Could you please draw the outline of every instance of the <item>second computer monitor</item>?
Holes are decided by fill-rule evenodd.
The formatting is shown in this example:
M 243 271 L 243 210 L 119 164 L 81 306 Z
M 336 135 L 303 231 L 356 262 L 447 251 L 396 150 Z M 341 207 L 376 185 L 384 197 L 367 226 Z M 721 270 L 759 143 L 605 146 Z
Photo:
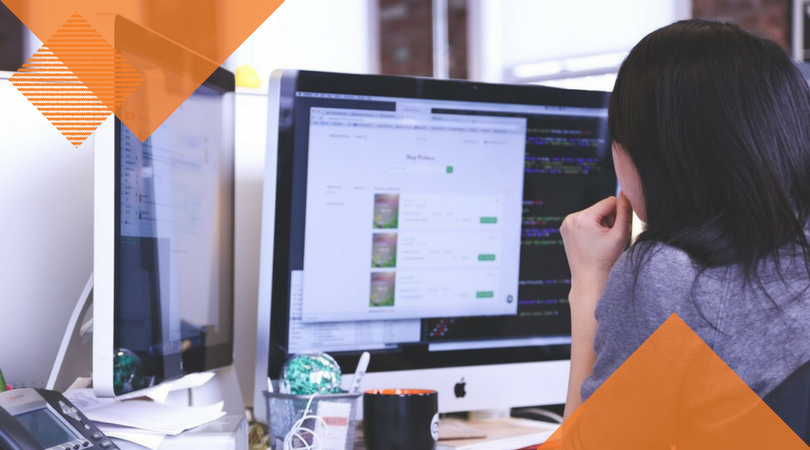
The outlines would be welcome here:
M 151 126 L 149 112 L 155 98 L 180 95 L 180 82 L 191 68 L 214 64 L 199 56 L 192 55 L 181 46 L 120 16 L 115 18 L 116 48 L 128 59 L 153 69 L 143 70 L 145 81 L 139 88 L 148 90 L 151 103 L 124 103 L 116 114 L 136 120 L 132 130 L 117 117 L 104 123 L 95 133 L 94 187 L 93 384 L 97 396 L 122 396 L 186 374 L 230 365 L 233 359 L 234 335 L 234 216 L 235 156 L 234 141 L 235 75 L 225 69 L 212 67 L 213 73 L 143 142 L 138 138 Z M 145 46 L 160 45 L 169 50 L 159 56 L 165 60 L 147 58 Z M 185 58 L 173 58 L 178 54 L 191 55 Z
M 322 350 L 334 356 L 347 374 L 353 372 L 361 351 L 372 351 L 371 365 L 363 388 L 430 388 L 439 390 L 442 412 L 564 402 L 570 351 L 569 270 L 559 230 L 563 218 L 617 192 L 607 128 L 607 93 L 410 78 L 287 71 L 276 75 L 271 90 L 269 151 L 278 151 L 276 197 L 265 196 L 260 288 L 260 305 L 256 402 L 267 377 L 277 378 L 284 361 L 293 354 Z

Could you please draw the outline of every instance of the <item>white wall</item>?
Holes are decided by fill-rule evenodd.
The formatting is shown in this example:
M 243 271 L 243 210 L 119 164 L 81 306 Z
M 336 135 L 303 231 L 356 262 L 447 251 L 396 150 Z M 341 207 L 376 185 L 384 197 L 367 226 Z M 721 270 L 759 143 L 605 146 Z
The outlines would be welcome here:
M 471 79 L 496 82 L 504 79 L 504 72 L 509 68 L 518 64 L 629 50 L 645 35 L 662 26 L 691 16 L 691 0 L 470 0 Z
M 2 321 L 0 328 L 0 367 L 9 383 L 20 386 L 44 386 L 49 374 L 70 315 L 92 270 L 93 202 L 93 155 L 92 138 L 76 150 L 5 78 L 7 74 L 0 74 L 0 160 L 0 279 L 0 306 Z
M 265 174 L 267 114 L 267 96 L 261 92 L 237 92 L 236 101 L 236 135 L 235 238 L 235 309 L 234 313 L 235 329 L 235 366 L 245 405 L 252 405 L 255 366 L 259 267 L 260 235 L 262 211 L 262 194 Z M 272 168 L 276 166 L 273 152 L 269 157 Z M 273 179 L 268 182 L 275 184 L 274 173 Z
M 236 50 L 226 63 L 232 70 L 246 63 L 258 71 L 263 82 L 262 86 L 266 91 L 266 81 L 273 70 L 282 68 L 359 73 L 367 73 L 376 66 L 373 53 L 376 47 L 369 38 L 373 11 L 373 5 L 377 0 L 287 0 Z

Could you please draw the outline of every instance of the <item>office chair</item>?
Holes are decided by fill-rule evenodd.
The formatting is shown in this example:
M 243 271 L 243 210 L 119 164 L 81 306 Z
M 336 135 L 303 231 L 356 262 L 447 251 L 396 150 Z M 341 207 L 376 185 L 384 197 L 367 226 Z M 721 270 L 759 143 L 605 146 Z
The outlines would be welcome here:
M 792 374 L 764 398 L 765 403 L 806 443 L 810 446 L 810 362 L 807 362 Z

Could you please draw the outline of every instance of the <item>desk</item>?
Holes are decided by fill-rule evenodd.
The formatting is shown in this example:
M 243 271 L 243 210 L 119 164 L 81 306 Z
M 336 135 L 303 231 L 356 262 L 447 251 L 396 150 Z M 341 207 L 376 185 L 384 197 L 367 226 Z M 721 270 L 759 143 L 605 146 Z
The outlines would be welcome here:
M 469 422 L 470 425 L 487 433 L 488 438 L 455 440 L 450 441 L 446 440 L 439 441 L 437 448 L 461 446 L 460 448 L 470 448 L 470 450 L 514 450 L 526 447 L 539 445 L 557 429 L 558 425 L 550 423 L 525 419 L 507 418 L 507 419 L 487 421 Z M 354 450 L 366 450 L 363 440 L 362 426 L 358 425 L 355 436 Z

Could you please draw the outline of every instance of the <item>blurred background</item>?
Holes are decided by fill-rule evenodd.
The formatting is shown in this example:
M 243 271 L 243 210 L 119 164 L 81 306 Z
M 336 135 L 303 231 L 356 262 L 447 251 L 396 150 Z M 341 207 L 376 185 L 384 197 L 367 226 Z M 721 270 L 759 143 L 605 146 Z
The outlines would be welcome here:
M 803 51 L 791 42 L 794 23 L 803 24 L 805 13 L 802 1 L 779 0 L 381 0 L 287 0 L 234 54 L 227 63 L 231 69 L 245 65 L 255 69 L 259 79 L 266 80 L 273 69 L 290 67 L 315 70 L 426 76 L 444 74 L 452 78 L 494 82 L 539 83 L 558 86 L 610 90 L 617 68 L 626 52 L 642 37 L 653 30 L 677 20 L 695 17 L 735 22 L 777 42 L 788 50 Z M 42 44 L 0 3 L 0 70 L 15 70 Z M 803 44 L 803 36 L 797 36 L 796 42 Z M 144 17 L 153 17 L 145 10 Z M 434 56 L 443 60 L 435 63 Z
M 236 118 L 235 363 L 246 404 L 251 405 L 255 356 L 261 217 L 263 185 L 275 186 L 275 149 L 267 149 L 267 83 L 272 71 L 281 68 L 398 75 L 435 76 L 491 82 L 546 84 L 561 87 L 611 91 L 622 58 L 643 36 L 664 25 L 692 17 L 729 21 L 774 40 L 801 60 L 810 44 L 803 30 L 810 27 L 806 8 L 810 0 L 287 0 L 223 65 L 237 73 Z M 8 382 L 16 386 L 45 386 L 70 315 L 92 271 L 93 221 L 93 143 L 89 140 L 77 150 L 8 82 L 0 83 L 0 148 L 3 152 L 0 179 L 0 301 L 7 321 L 0 329 L 0 364 Z M 0 71 L 17 71 L 42 43 L 0 2 Z M 163 28 L 170 18 L 145 9 L 142 13 L 145 24 Z M 214 45 L 209 35 L 198 37 L 201 44 Z M 200 0 L 200 9 L 217 2 Z

